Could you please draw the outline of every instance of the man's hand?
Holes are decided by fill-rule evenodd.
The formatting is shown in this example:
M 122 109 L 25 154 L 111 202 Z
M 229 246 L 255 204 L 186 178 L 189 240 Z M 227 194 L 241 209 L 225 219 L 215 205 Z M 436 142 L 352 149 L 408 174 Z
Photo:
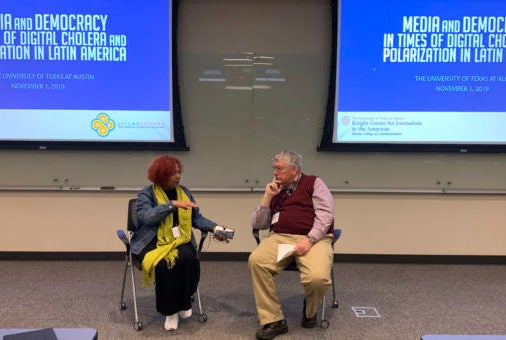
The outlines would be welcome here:
M 309 251 L 311 249 L 312 245 L 310 241 L 307 237 L 304 237 L 303 239 L 296 244 L 293 250 L 293 255 L 297 256 L 301 256 L 306 255 Z
M 265 207 L 269 207 L 272 198 L 281 192 L 282 188 L 281 184 L 274 177 L 272 181 L 267 184 L 265 190 L 264 195 L 263 195 L 261 200 L 260 205 Z
M 270 183 L 269 182 L 266 186 L 265 192 L 267 195 L 274 196 L 278 194 L 279 194 L 282 189 L 282 187 L 279 181 L 274 178 L 273 179 Z

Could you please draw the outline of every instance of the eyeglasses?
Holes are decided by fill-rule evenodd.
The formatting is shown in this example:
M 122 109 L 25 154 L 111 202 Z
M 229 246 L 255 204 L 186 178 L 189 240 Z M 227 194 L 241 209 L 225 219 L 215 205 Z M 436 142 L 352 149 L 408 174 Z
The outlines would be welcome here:
M 278 172 L 282 172 L 287 169 L 291 167 L 289 166 L 284 167 L 278 166 L 273 166 L 272 169 L 273 167 L 273 171 Z

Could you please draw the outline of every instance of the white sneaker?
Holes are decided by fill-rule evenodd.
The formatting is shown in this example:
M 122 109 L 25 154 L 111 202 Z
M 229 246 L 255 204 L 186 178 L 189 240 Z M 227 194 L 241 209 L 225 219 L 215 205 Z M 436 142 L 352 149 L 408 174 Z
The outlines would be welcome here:
M 170 315 L 166 316 L 166 319 L 164 324 L 164 328 L 169 331 L 172 331 L 177 330 L 178 326 L 178 322 L 179 318 L 178 317 L 178 313 L 177 313 Z
M 191 317 L 192 315 L 192 309 L 190 308 L 191 309 L 180 311 L 179 310 L 178 314 L 181 319 L 186 319 Z

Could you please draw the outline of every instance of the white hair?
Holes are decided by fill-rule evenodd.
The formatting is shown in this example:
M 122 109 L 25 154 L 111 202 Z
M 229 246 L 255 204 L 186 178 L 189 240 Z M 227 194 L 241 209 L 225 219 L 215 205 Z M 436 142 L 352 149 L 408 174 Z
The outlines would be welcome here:
M 291 150 L 285 150 L 281 152 L 274 156 L 274 160 L 278 161 L 282 160 L 285 161 L 288 166 L 293 166 L 297 167 L 298 172 L 301 172 L 302 168 L 302 156 L 296 152 Z

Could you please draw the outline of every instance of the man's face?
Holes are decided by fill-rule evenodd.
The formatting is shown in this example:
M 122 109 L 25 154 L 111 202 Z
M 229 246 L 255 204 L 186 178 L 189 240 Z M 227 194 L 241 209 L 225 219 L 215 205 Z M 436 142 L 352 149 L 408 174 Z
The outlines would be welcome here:
M 297 166 L 288 166 L 284 160 L 274 160 L 273 165 L 273 170 L 274 180 L 281 185 L 286 187 L 296 180 L 297 176 Z

